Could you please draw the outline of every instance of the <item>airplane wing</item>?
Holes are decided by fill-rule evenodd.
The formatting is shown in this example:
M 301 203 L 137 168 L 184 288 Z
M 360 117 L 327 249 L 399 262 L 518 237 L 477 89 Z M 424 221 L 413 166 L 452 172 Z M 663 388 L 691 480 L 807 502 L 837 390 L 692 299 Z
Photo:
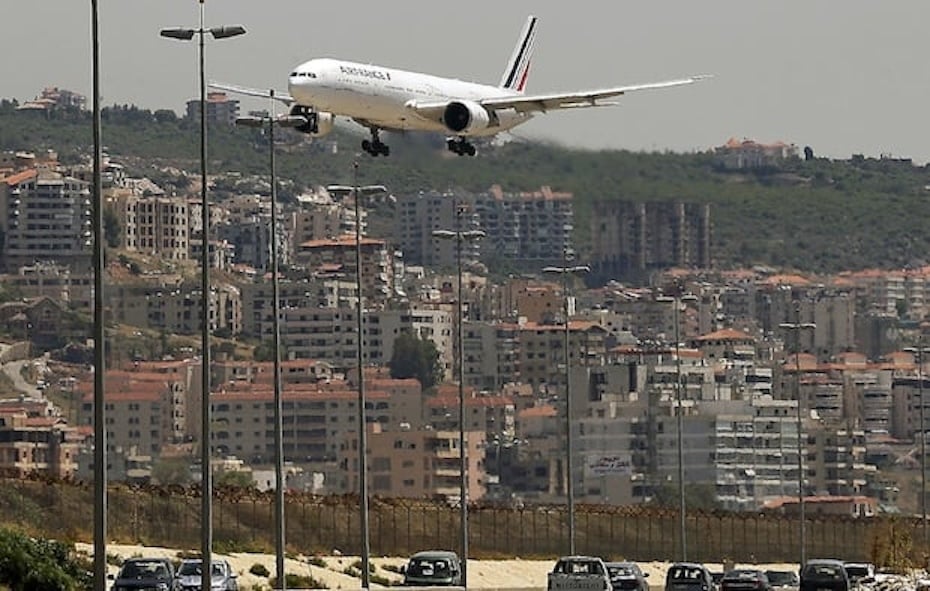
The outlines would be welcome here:
M 504 97 L 489 98 L 478 101 L 488 110 L 513 109 L 522 113 L 553 110 L 557 109 L 613 105 L 617 102 L 605 102 L 605 100 L 620 96 L 635 91 L 666 88 L 690 84 L 709 77 L 705 74 L 681 79 L 587 91 L 530 95 L 519 95 Z
M 267 98 L 271 98 L 271 92 L 268 90 L 262 90 L 215 82 L 210 81 L 208 85 L 211 88 L 248 96 Z M 280 93 L 275 90 L 273 98 L 288 106 L 292 105 L 295 101 L 292 97 L 285 92 Z
M 691 77 L 660 82 L 625 86 L 595 90 L 531 95 L 515 94 L 511 96 L 491 97 L 476 101 L 490 111 L 512 109 L 521 113 L 543 112 L 558 109 L 617 105 L 616 101 L 607 100 L 635 91 L 666 88 L 690 84 L 711 77 L 708 75 L 697 75 Z M 434 120 L 441 116 L 449 101 L 422 103 L 410 100 L 406 106 L 424 118 Z

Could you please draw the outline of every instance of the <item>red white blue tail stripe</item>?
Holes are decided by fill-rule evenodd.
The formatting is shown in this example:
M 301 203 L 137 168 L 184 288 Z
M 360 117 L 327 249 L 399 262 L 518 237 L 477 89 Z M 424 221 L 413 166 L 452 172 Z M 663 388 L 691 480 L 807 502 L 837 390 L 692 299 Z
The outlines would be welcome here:
M 525 88 L 534 47 L 538 20 L 536 16 L 530 16 L 527 21 L 501 80 L 499 86 L 508 89 L 523 92 Z

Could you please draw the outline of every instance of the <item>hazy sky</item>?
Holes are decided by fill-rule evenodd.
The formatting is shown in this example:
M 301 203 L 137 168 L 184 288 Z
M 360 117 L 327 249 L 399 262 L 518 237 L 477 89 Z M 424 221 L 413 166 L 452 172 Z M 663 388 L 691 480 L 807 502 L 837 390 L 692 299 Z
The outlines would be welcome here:
M 528 92 L 595 88 L 709 73 L 716 77 L 692 86 L 629 95 L 616 107 L 550 113 L 514 130 L 517 136 L 546 138 L 576 146 L 685 151 L 700 150 L 722 143 L 732 136 L 813 146 L 816 154 L 844 158 L 855 152 L 873 156 L 886 153 L 930 162 L 930 138 L 926 117 L 930 102 L 930 71 L 926 68 L 930 3 L 926 0 L 710 0 L 696 1 L 526 0 L 447 2 L 432 0 L 359 1 L 355 0 L 206 0 L 207 26 L 242 24 L 249 30 L 247 36 L 207 44 L 208 78 L 248 86 L 286 90 L 286 76 L 294 65 L 313 57 L 331 56 L 496 84 L 528 13 L 541 17 Z M 159 38 L 160 27 L 197 25 L 199 13 L 196 0 L 99 0 L 102 37 L 102 92 L 104 104 L 133 103 L 146 108 L 183 110 L 185 101 L 197 95 L 197 45 Z M 0 36 L 0 96 L 29 100 L 45 86 L 55 85 L 87 94 L 91 93 L 90 0 L 3 0 L 4 33 Z

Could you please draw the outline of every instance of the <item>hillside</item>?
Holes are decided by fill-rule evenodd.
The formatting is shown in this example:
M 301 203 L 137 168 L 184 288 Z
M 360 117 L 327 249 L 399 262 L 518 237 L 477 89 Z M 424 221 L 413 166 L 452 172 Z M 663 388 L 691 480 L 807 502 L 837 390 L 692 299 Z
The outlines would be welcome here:
M 483 147 L 478 158 L 456 158 L 430 137 L 389 135 L 385 139 L 395 147 L 389 159 L 356 155 L 359 137 L 340 129 L 329 138 L 339 141 L 337 154 L 315 145 L 295 141 L 278 152 L 278 174 L 285 181 L 284 200 L 305 186 L 354 182 L 352 162 L 359 158 L 359 184 L 385 184 L 394 192 L 457 187 L 478 191 L 497 183 L 509 191 L 534 189 L 544 184 L 576 194 L 576 239 L 583 248 L 588 235 L 590 203 L 598 198 L 643 201 L 680 200 L 712 204 L 714 265 L 721 268 L 760 264 L 823 272 L 872 267 L 896 268 L 926 262 L 930 232 L 923 222 L 930 212 L 930 187 L 926 168 L 893 161 L 867 159 L 794 161 L 781 170 L 749 175 L 718 172 L 709 154 L 642 153 L 574 150 L 556 146 L 521 142 Z M 158 183 L 169 179 L 164 171 L 169 166 L 194 171 L 198 170 L 199 127 L 176 117 L 172 111 L 150 111 L 124 106 L 105 109 L 103 139 L 109 153 L 128 166 L 132 174 L 149 176 Z M 91 132 L 88 113 L 59 114 L 50 119 L 14 111 L 11 102 L 0 103 L 0 150 L 58 149 L 63 161 L 76 161 L 82 154 L 90 154 Z M 254 174 L 267 174 L 267 146 L 259 130 L 211 129 L 208 149 L 211 175 L 230 170 Z

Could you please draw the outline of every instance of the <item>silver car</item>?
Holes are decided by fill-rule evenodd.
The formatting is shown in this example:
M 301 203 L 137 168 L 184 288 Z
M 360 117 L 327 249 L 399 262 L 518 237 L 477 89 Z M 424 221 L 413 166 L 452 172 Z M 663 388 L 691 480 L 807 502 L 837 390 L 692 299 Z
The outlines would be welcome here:
M 211 589 L 219 591 L 238 591 L 237 575 L 226 560 L 211 560 Z M 198 559 L 186 559 L 181 562 L 177 572 L 181 591 L 192 591 L 201 589 L 202 569 L 202 561 Z

